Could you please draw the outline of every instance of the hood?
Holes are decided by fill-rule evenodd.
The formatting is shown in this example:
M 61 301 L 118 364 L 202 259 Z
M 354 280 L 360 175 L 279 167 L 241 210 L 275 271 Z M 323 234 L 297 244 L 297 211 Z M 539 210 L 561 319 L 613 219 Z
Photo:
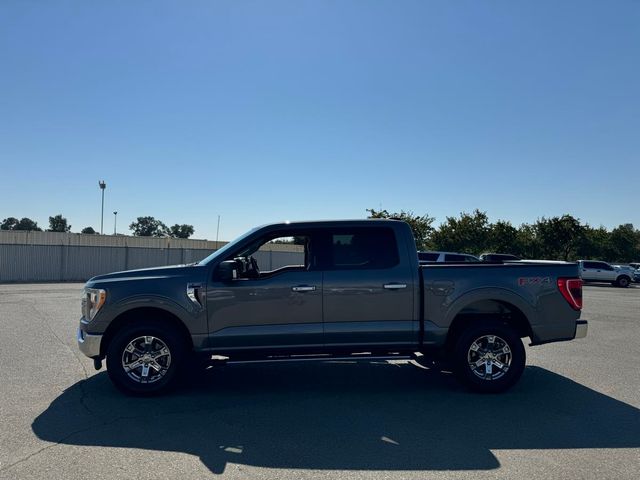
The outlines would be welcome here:
M 105 281 L 138 280 L 145 280 L 166 278 L 183 276 L 193 271 L 193 268 L 197 268 L 197 264 L 189 264 L 185 265 L 177 265 L 156 267 L 141 269 L 123 271 L 100 275 L 91 278 L 87 283 L 93 283 Z
M 634 270 L 633 267 L 622 265 L 613 265 L 614 269 L 619 271 L 622 270 L 627 270 L 632 271 Z

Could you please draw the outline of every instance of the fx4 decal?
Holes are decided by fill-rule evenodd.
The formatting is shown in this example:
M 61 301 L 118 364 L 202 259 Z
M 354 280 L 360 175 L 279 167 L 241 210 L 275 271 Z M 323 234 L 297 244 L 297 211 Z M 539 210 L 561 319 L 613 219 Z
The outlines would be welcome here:
M 518 286 L 535 285 L 544 285 L 552 283 L 550 277 L 519 277 L 518 280 Z

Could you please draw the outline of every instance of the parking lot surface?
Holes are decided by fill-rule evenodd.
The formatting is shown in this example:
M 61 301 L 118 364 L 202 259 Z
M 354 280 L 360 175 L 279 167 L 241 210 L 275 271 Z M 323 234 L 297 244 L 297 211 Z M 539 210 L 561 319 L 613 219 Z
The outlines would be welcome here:
M 409 362 L 344 363 L 338 362 L 231 366 L 209 371 L 198 380 L 167 396 L 155 398 L 129 398 L 114 390 L 104 370 L 94 372 L 92 362 L 80 354 L 75 343 L 81 284 L 42 284 L 34 285 L 0 285 L 0 479 L 138 479 L 269 478 L 288 479 L 319 478 L 369 479 L 482 478 L 535 479 L 564 478 L 637 478 L 640 467 L 640 288 L 617 289 L 606 285 L 585 287 L 583 318 L 590 320 L 587 339 L 527 348 L 528 366 L 519 384 L 504 395 L 476 395 L 463 390 L 450 375 L 423 369 Z

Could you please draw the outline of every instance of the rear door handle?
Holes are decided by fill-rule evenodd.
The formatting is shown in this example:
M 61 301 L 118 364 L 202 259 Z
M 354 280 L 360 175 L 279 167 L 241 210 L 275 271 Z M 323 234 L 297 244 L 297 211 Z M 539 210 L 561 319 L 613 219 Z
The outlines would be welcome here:
M 384 288 L 390 290 L 395 290 L 404 289 L 408 286 L 406 284 L 398 283 L 390 283 L 382 285 Z
M 300 286 L 295 286 L 291 288 L 292 291 L 297 292 L 305 292 L 314 291 L 316 290 L 316 286 L 302 285 L 298 285 Z

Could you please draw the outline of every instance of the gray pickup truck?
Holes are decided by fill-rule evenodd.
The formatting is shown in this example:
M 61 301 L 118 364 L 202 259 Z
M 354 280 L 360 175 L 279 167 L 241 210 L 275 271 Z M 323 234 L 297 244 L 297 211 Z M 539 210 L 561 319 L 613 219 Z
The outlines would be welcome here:
M 519 380 L 525 365 L 525 350 L 521 338 L 529 337 L 532 345 L 585 337 L 588 323 L 580 318 L 582 303 L 582 285 L 576 263 L 541 262 L 433 264 L 420 267 L 412 231 L 406 223 L 392 220 L 354 220 L 271 224 L 254 229 L 195 264 L 135 270 L 96 276 L 88 281 L 82 294 L 82 316 L 77 336 L 80 350 L 100 368 L 105 356 L 109 376 L 116 386 L 127 393 L 150 394 L 166 390 L 184 370 L 214 359 L 225 362 L 327 359 L 417 358 L 447 365 L 467 387 L 480 392 L 501 392 Z M 259 254 L 284 243 L 295 245 L 298 251 L 289 262 L 270 269 L 259 269 Z

